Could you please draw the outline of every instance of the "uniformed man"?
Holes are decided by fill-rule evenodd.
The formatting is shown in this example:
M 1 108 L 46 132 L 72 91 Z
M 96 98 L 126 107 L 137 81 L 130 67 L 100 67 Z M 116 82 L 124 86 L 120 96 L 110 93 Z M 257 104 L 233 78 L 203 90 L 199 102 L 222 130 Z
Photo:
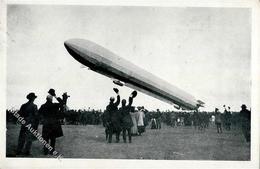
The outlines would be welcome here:
M 127 130 L 129 141 L 130 144 L 131 142 L 131 128 L 133 125 L 132 119 L 130 114 L 131 108 L 131 106 L 133 102 L 133 98 L 136 97 L 137 93 L 136 91 L 133 91 L 130 96 L 129 98 L 129 102 L 127 106 L 126 104 L 126 100 L 124 98 L 122 101 L 122 106 L 119 110 L 120 115 L 121 113 L 122 121 L 121 119 L 122 124 L 123 136 L 124 143 L 126 143 L 126 132 Z
M 247 108 L 245 104 L 244 104 L 241 106 L 242 110 L 240 112 L 241 125 L 243 134 L 247 142 L 250 142 L 250 137 L 251 121 L 251 113 Z
M 20 131 L 18 142 L 17 150 L 16 155 L 20 155 L 23 153 L 27 156 L 31 155 L 30 152 L 32 144 L 32 141 L 36 140 L 36 139 L 26 126 L 29 125 L 35 130 L 37 130 L 39 122 L 38 117 L 37 111 L 38 111 L 37 105 L 34 104 L 34 100 L 38 97 L 34 94 L 36 93 L 31 92 L 33 93 L 29 93 L 26 97 L 28 100 L 28 102 L 22 105 L 19 111 L 19 113 L 20 117 L 24 118 L 25 124 L 22 124 Z M 24 148 L 24 153 L 23 151 Z

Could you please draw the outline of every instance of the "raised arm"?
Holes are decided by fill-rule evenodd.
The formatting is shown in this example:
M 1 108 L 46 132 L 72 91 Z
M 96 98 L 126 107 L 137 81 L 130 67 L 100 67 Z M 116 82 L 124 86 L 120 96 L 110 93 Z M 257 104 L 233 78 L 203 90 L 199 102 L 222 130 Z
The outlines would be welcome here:
M 120 103 L 120 99 L 119 90 L 117 88 L 113 88 L 114 91 L 117 95 L 117 99 L 115 103 L 115 104 L 117 107 Z
M 137 92 L 135 91 L 133 91 L 129 97 L 129 101 L 128 105 L 130 108 L 133 102 L 133 97 L 134 99 L 137 95 Z
M 130 107 L 131 107 L 131 106 L 133 102 L 133 97 L 130 96 L 129 98 L 129 102 L 127 106 Z
M 121 95 L 117 94 L 117 99 L 115 103 L 115 104 L 117 107 L 120 103 L 120 96 Z

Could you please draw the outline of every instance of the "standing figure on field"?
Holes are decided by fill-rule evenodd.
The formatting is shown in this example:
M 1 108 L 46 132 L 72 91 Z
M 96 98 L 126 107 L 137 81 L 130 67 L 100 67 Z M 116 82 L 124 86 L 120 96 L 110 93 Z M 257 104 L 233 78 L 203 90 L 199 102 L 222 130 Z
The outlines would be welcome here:
M 125 144 L 126 142 L 126 131 L 128 134 L 128 139 L 130 144 L 131 142 L 131 127 L 133 126 L 133 122 L 130 114 L 131 108 L 131 106 L 133 102 L 133 98 L 136 97 L 137 93 L 136 91 L 133 91 L 130 96 L 129 98 L 129 102 L 127 106 L 126 104 L 126 100 L 124 98 L 122 101 L 122 106 L 119 110 L 119 114 L 120 112 L 122 118 L 121 120 L 122 124 L 123 138 Z
M 118 143 L 120 139 L 119 136 L 120 136 L 121 128 L 121 115 L 119 111 L 118 110 L 118 106 L 120 103 L 120 99 L 119 90 L 116 88 L 113 89 L 117 95 L 117 99 L 116 102 L 114 97 L 110 97 L 110 101 L 107 107 L 106 108 L 104 115 L 105 127 L 106 135 L 106 139 L 108 136 L 108 143 L 111 143 L 112 141 L 112 137 L 113 133 L 116 133 L 116 142 Z
M 217 129 L 217 133 L 222 133 L 222 124 L 221 115 L 218 108 L 215 108 L 215 122 Z
M 145 130 L 144 121 L 145 115 L 143 111 L 142 112 L 142 107 L 138 106 L 137 116 L 137 120 L 138 134 L 141 135 Z
M 157 123 L 155 118 L 153 117 L 152 116 L 151 123 L 151 129 L 157 129 Z
M 240 112 L 241 126 L 243 134 L 247 142 L 250 142 L 250 138 L 251 134 L 250 129 L 251 131 L 251 111 L 248 110 L 245 104 L 244 103 L 241 107 L 242 110 Z
M 134 136 L 138 134 L 137 123 L 137 119 L 136 114 L 135 107 L 131 107 L 131 109 L 130 114 L 132 119 L 133 125 L 131 128 L 131 135 Z
M 16 155 L 20 155 L 24 153 L 24 155 L 28 156 L 31 155 L 31 150 L 32 142 L 36 139 L 26 126 L 29 125 L 36 131 L 38 128 L 39 121 L 38 118 L 38 110 L 37 105 L 34 104 L 34 100 L 38 97 L 34 94 L 36 93 L 29 93 L 26 97 L 28 100 L 28 102 L 22 105 L 18 113 L 19 113 L 20 117 L 23 117 L 25 122 L 25 124 L 22 124 L 21 127 L 19 135 L 18 144 L 16 152 Z
M 231 123 L 232 117 L 230 109 L 230 107 L 227 108 L 229 109 L 224 111 L 225 126 L 226 130 L 229 131 L 231 130 Z
M 157 129 L 161 129 L 161 126 L 162 114 L 159 109 L 157 109 L 156 116 L 156 127 Z
M 63 105 L 60 98 L 56 98 L 55 89 L 51 89 L 49 90 L 49 94 L 46 98 L 46 103 L 45 103 L 40 107 L 39 112 L 39 113 L 42 118 L 43 123 L 42 132 L 42 136 L 44 140 L 48 143 L 50 142 L 51 148 L 52 149 L 48 149 L 48 148 L 44 146 L 43 151 L 44 151 L 44 155 L 50 154 L 54 154 L 55 150 L 56 140 L 56 138 L 64 136 L 63 135 L 63 133 L 60 121 L 63 117 L 63 115 L 61 111 L 61 109 Z M 60 103 L 53 103 L 53 97 L 57 99 L 57 101 Z

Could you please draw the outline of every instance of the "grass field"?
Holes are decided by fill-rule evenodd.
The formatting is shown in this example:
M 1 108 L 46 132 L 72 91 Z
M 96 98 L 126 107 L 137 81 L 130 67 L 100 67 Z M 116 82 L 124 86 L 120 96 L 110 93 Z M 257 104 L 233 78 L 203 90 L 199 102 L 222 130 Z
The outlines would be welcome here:
M 238 128 L 227 131 L 224 130 L 222 134 L 217 133 L 214 125 L 203 131 L 199 131 L 189 127 L 180 127 L 174 128 L 163 125 L 161 130 L 150 130 L 148 127 L 146 131 L 142 136 L 136 136 L 132 138 L 132 143 L 123 143 L 121 136 L 120 139 L 120 143 L 115 143 L 115 136 L 113 136 L 113 143 L 111 144 L 106 143 L 105 139 L 104 128 L 101 126 L 96 126 L 67 125 L 63 127 L 64 136 L 57 139 L 56 146 L 56 151 L 62 154 L 64 158 L 92 158 L 99 159 L 153 159 L 176 160 L 250 160 L 250 144 L 245 142 L 241 132 Z M 14 157 L 20 126 L 11 124 L 7 124 L 7 136 L 6 153 L 7 157 Z M 32 148 L 32 157 L 47 157 L 51 158 L 53 156 L 44 156 L 42 152 L 42 144 L 38 141 L 34 141 Z M 41 125 L 38 130 L 41 132 Z

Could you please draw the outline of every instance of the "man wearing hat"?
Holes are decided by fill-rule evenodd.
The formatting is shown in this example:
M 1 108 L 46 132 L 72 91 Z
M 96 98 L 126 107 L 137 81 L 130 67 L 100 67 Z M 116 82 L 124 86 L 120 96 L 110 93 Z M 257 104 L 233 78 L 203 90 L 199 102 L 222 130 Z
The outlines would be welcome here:
M 241 107 L 242 110 L 240 112 L 241 125 L 243 134 L 247 142 L 250 142 L 250 137 L 251 121 L 251 111 L 248 110 L 245 104 L 244 103 Z
M 162 114 L 158 108 L 155 116 L 157 124 L 156 122 L 157 125 L 156 126 L 157 129 L 161 129 L 161 126 Z
M 104 114 L 104 118 L 106 131 L 106 139 L 108 135 L 108 143 L 111 143 L 112 141 L 112 137 L 113 133 L 116 133 L 116 140 L 117 144 L 119 142 L 119 138 L 121 130 L 121 126 L 120 122 L 121 116 L 119 112 L 118 111 L 118 106 L 120 103 L 120 98 L 119 91 L 117 88 L 113 88 L 113 89 L 117 95 L 117 99 L 116 102 L 114 102 L 115 98 L 114 97 L 110 97 L 110 101 L 108 106 L 107 106 Z
M 224 110 L 224 114 L 225 124 L 226 130 L 230 131 L 231 129 L 231 125 L 232 115 L 230 109 L 230 108 L 229 106 L 227 111 L 227 109 Z
M 122 124 L 123 136 L 124 143 L 126 143 L 126 132 L 127 130 L 128 134 L 129 143 L 131 143 L 131 128 L 133 125 L 133 123 L 130 113 L 132 107 L 131 106 L 133 102 L 133 98 L 136 97 L 137 93 L 136 91 L 133 91 L 130 96 L 129 98 L 129 102 L 127 106 L 126 104 L 126 100 L 124 98 L 122 101 L 122 106 L 119 110 L 120 115 L 121 113 L 122 121 L 121 119 Z
M 26 125 L 31 124 L 32 128 L 36 130 L 37 130 L 39 122 L 37 112 L 38 110 L 37 105 L 34 104 L 34 101 L 37 97 L 34 92 L 30 93 L 25 97 L 28 99 L 28 102 L 22 105 L 19 111 L 19 115 L 24 118 L 25 124 L 22 124 L 20 131 L 18 142 L 17 150 L 16 154 L 20 156 L 23 152 L 25 155 L 30 155 L 31 145 L 32 147 L 32 141 L 34 141 L 36 139 L 30 131 L 26 127 Z
M 50 89 L 48 93 L 50 94 L 46 97 L 46 103 L 45 103 L 41 106 L 39 110 L 39 114 L 41 115 L 43 120 L 42 135 L 43 139 L 48 143 L 50 142 L 50 144 L 52 148 L 52 149 L 49 153 L 49 150 L 44 146 L 43 150 L 45 155 L 53 153 L 55 149 L 56 138 L 59 137 L 63 136 L 63 133 L 60 122 L 59 120 L 61 111 L 60 110 L 63 104 L 61 100 L 62 99 L 57 99 L 59 103 L 53 103 L 53 97 L 57 98 L 56 97 L 55 91 L 54 89 Z
M 215 123 L 217 127 L 217 133 L 222 133 L 222 124 L 221 115 L 218 108 L 215 108 Z

